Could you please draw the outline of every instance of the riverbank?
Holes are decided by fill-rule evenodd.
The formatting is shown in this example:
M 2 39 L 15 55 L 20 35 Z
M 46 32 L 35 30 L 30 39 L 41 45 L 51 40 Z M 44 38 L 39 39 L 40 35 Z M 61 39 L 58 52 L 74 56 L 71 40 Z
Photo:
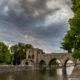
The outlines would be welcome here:
M 17 72 L 24 71 L 31 70 L 31 67 L 23 66 L 15 66 L 7 65 L 3 65 L 1 66 L 0 67 L 0 73 L 11 72 Z
M 13 72 L 21 72 L 31 70 L 35 70 L 37 69 L 33 69 L 31 66 L 27 66 L 15 65 L 17 66 L 9 65 L 0 65 L 0 73 Z M 64 67 L 55 67 L 52 69 L 59 69 Z M 36 70 L 41 70 L 39 69 L 38 69 Z M 48 70 L 50 70 L 49 68 Z M 47 70 L 47 69 L 46 68 L 46 70 Z
M 72 73 L 70 77 L 70 80 L 80 80 L 80 67 L 76 68 L 74 68 L 74 71 L 73 69 Z

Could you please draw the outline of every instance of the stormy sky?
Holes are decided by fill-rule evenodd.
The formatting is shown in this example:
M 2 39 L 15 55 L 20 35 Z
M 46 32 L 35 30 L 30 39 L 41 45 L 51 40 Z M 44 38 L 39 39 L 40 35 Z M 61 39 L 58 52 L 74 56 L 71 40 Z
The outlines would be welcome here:
M 69 0 L 0 0 L 0 41 L 3 41 L 9 44 L 10 45 L 18 43 L 18 42 L 29 43 L 33 45 L 35 46 L 33 47 L 37 47 L 43 49 L 45 50 L 43 51 L 50 52 L 64 52 L 64 51 L 60 49 L 62 40 L 66 33 L 66 32 L 69 28 L 68 20 L 73 17 L 73 14 L 71 10 L 71 1 Z

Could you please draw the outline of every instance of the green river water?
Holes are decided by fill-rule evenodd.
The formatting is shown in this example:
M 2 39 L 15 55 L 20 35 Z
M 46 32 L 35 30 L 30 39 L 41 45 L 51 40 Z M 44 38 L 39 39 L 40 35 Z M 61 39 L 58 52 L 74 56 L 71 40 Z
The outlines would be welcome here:
M 50 70 L 52 71 L 41 70 L 43 71 L 32 71 L 20 72 L 8 73 L 4 73 L 0 74 L 0 80 L 68 80 L 69 75 L 70 76 L 73 69 L 73 67 L 67 67 L 65 71 L 64 72 L 61 68 Z

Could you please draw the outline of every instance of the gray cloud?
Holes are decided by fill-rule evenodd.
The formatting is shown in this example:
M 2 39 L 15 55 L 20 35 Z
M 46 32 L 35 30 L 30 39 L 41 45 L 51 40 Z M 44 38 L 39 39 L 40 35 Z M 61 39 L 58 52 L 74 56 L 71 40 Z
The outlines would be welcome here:
M 26 24 L 27 26 L 27 23 L 32 23 L 33 21 L 33 23 L 37 21 L 38 22 L 43 22 L 46 16 L 49 14 L 49 15 L 53 13 L 54 12 L 58 11 L 58 10 L 61 8 L 57 7 L 53 9 L 48 9 L 46 4 L 48 0 L 36 0 L 34 3 L 30 2 L 28 1 L 30 0 L 16 0 L 18 1 L 14 0 L 3 0 L 1 4 L 1 8 L 0 11 L 2 12 L 1 17 L 0 15 L 1 19 L 3 19 L 10 22 L 14 22 L 14 23 L 19 25 L 20 27 L 19 23 L 22 23 L 21 27 L 22 25 L 25 26 L 22 24 Z M 7 16 L 2 13 L 8 14 Z M 7 7 L 7 11 L 6 9 Z
M 44 39 L 49 38 L 53 38 L 53 36 L 56 37 L 58 35 L 62 35 L 59 33 L 62 33 L 62 29 L 64 33 L 66 25 L 63 21 L 62 23 L 52 24 L 50 26 L 46 27 L 40 26 L 36 28 L 33 28 L 27 31 L 26 29 L 26 33 L 23 34 L 26 34 L 27 33 L 34 36 L 34 37 L 38 38 L 42 39 L 40 38 Z
M 69 29 L 68 24 L 68 19 L 73 16 L 73 12 L 72 14 L 70 7 L 71 7 L 71 2 L 68 0 L 0 0 L 0 34 L 1 40 L 4 40 L 9 42 L 10 40 L 14 42 L 12 43 L 15 43 L 19 41 L 20 42 L 25 42 L 30 43 L 36 46 L 37 47 L 43 48 L 47 51 L 56 51 L 55 45 L 58 49 L 58 51 L 60 51 L 59 47 L 63 37 L 64 37 L 65 34 L 67 29 Z M 51 48 L 44 47 L 45 46 L 43 45 L 48 46 Z M 37 45 L 38 44 L 40 45 Z

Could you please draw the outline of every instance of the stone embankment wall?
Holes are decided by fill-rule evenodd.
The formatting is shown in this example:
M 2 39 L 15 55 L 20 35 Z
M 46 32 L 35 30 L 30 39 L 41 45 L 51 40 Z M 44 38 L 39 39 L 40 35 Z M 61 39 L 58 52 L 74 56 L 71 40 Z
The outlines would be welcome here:
M 80 67 L 78 67 L 74 68 L 74 70 L 72 72 L 71 77 L 70 75 L 70 80 L 80 80 Z
M 0 73 L 9 72 L 17 72 L 30 70 L 33 69 L 31 67 L 23 66 L 0 66 Z

